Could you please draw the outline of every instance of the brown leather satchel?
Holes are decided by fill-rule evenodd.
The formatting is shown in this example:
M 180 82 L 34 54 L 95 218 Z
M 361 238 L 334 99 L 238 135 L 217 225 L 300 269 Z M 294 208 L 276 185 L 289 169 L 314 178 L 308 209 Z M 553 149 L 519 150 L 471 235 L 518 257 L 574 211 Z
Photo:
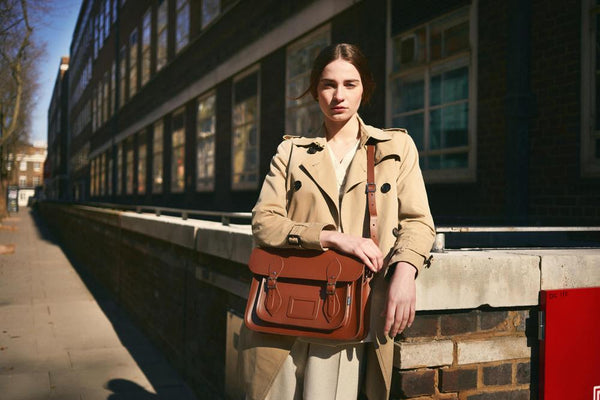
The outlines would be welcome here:
M 245 315 L 245 323 L 249 329 L 261 332 L 286 335 L 343 340 L 363 340 L 369 332 L 369 298 L 372 273 L 361 261 L 333 250 L 328 250 L 323 252 L 298 249 L 268 248 L 255 248 L 250 256 L 249 267 L 253 274 Z M 374 169 L 374 145 L 367 145 L 367 181 L 366 190 L 370 219 L 370 236 L 377 244 Z

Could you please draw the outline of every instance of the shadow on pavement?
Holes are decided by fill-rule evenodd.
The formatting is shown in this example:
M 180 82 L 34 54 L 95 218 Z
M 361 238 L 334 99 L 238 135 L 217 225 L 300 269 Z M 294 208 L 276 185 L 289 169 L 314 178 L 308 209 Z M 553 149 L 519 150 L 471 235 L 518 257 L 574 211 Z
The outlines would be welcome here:
M 94 278 L 77 260 L 61 242 L 39 213 L 32 209 L 30 213 L 41 238 L 60 247 L 73 268 L 110 322 L 122 345 L 126 348 L 155 390 L 157 394 L 150 393 L 134 382 L 128 380 L 117 378 L 108 381 L 104 387 L 115 392 L 106 399 L 114 400 L 118 399 L 125 400 L 157 400 L 161 399 L 196 400 L 196 397 L 164 356 L 134 324 L 132 319 L 125 310 L 121 308 L 111 293 Z
M 144 388 L 131 381 L 123 379 L 113 379 L 107 382 L 106 388 L 114 393 L 108 396 L 106 400 L 129 400 L 133 399 L 138 400 L 159 400 L 158 396 L 145 390 Z

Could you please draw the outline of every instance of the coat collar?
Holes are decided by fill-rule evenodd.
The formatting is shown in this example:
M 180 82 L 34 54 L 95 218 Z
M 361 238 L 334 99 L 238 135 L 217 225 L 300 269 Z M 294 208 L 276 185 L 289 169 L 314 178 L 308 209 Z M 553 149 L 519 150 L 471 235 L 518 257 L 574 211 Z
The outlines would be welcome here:
M 303 160 L 302 165 L 337 207 L 338 201 L 337 187 L 334 179 L 335 173 L 333 165 L 329 156 L 325 150 L 326 143 L 325 126 L 323 123 L 317 135 L 315 138 L 286 136 L 287 139 L 293 139 L 294 145 L 305 148 L 308 156 Z M 366 144 L 370 139 L 376 145 L 375 160 L 376 165 L 380 160 L 396 151 L 391 144 L 392 133 L 367 125 L 358 115 L 360 134 L 360 143 L 355 155 L 348 169 L 345 188 L 347 193 L 357 185 L 366 181 Z

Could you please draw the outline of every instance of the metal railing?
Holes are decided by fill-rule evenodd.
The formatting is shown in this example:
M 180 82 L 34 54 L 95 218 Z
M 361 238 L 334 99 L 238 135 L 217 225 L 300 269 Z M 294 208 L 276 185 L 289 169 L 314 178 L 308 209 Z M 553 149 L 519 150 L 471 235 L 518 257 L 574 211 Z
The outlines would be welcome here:
M 253 214 L 249 212 L 236 212 L 214 211 L 175 208 L 146 205 L 129 205 L 110 203 L 87 202 L 82 204 L 96 207 L 120 210 L 134 211 L 138 213 L 149 212 L 159 216 L 163 214 L 170 214 L 181 217 L 184 221 L 193 216 L 208 217 L 219 219 L 222 224 L 228 226 L 232 219 L 247 220 L 251 220 Z

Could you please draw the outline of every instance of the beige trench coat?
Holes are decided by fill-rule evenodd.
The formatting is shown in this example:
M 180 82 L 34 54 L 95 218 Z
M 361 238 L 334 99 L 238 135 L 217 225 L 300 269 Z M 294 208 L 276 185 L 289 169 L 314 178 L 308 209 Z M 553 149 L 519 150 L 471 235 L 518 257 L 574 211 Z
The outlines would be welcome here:
M 341 228 L 344 233 L 368 237 L 368 214 L 365 191 L 366 179 L 366 142 L 370 139 L 376 143 L 375 161 L 376 199 L 379 246 L 386 258 L 386 266 L 401 261 L 409 262 L 419 269 L 428 257 L 435 234 L 422 175 L 418 163 L 418 152 L 412 140 L 404 129 L 382 130 L 366 125 L 360 120 L 361 137 L 358 149 L 347 171 L 345 191 L 339 203 L 334 169 L 323 137 L 313 138 L 288 137 L 279 146 L 266 177 L 257 203 L 253 210 L 253 235 L 258 246 L 322 249 L 319 238 L 321 230 Z M 258 333 L 249 330 L 244 326 L 241 333 L 240 350 L 240 364 L 248 399 L 263 400 L 296 338 Z M 367 348 L 367 371 L 364 390 L 370 400 L 389 399 L 393 361 L 393 340 L 383 332 L 384 318 L 379 315 L 385 306 L 388 285 L 382 272 L 372 280 L 371 329 L 374 340 Z

